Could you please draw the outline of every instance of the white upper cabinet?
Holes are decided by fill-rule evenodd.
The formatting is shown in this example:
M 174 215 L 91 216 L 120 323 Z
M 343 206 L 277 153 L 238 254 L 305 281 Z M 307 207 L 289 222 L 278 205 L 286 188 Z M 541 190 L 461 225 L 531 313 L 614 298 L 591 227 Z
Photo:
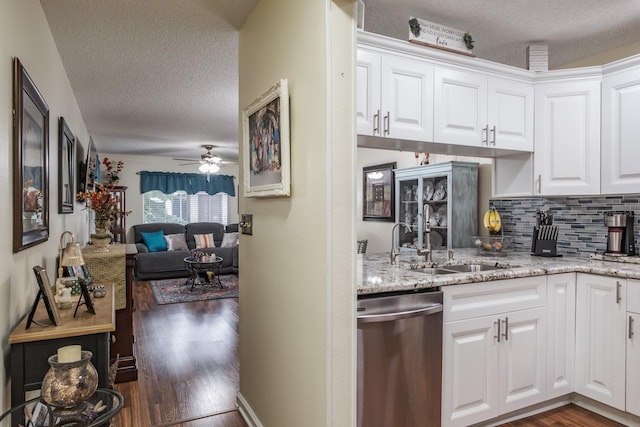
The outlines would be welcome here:
M 434 136 L 436 141 L 462 145 L 487 146 L 487 77 L 480 74 L 439 67 L 435 71 L 434 76 L 435 80 L 434 84 L 435 88 L 434 101 L 435 105 L 434 128 Z
M 437 67 L 434 73 L 435 101 L 434 132 L 435 141 L 468 146 L 496 148 L 520 151 L 533 151 L 533 136 L 534 102 L 532 85 L 505 78 L 488 76 L 483 74 L 441 67 Z
M 535 88 L 535 141 L 534 164 L 534 195 L 581 195 L 600 194 L 600 78 L 579 79 L 548 82 L 537 84 Z
M 357 50 L 356 80 L 356 107 L 357 133 L 363 135 L 369 135 L 373 136 L 379 134 L 380 94 L 380 75 L 381 59 L 380 54 L 362 50 Z
M 489 138 L 488 142 L 492 147 L 527 152 L 533 152 L 534 146 L 534 90 L 531 84 L 503 78 L 488 78 L 488 124 Z
M 429 141 L 433 139 L 433 66 L 427 62 L 386 54 L 359 49 L 357 64 L 357 100 L 356 104 L 357 128 L 359 134 L 421 141 Z
M 609 75 L 605 75 L 602 88 L 602 144 L 601 148 L 602 162 L 602 181 L 602 194 L 631 193 L 640 192 L 640 145 L 638 141 L 640 134 L 640 121 L 637 116 L 640 111 L 640 64 L 636 66 L 621 72 Z

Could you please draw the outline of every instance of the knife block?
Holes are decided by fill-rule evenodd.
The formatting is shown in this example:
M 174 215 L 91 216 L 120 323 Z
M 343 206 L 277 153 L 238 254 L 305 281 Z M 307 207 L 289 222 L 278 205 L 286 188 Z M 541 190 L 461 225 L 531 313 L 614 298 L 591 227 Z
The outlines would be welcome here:
M 558 230 L 557 226 L 542 226 L 540 227 L 534 227 L 531 250 L 532 254 L 537 256 L 554 257 L 558 256 L 557 251 L 557 240 Z

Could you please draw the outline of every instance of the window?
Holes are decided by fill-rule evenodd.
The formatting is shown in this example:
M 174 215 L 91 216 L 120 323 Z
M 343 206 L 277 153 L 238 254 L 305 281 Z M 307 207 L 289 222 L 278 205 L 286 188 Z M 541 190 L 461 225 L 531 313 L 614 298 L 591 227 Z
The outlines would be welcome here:
M 212 196 L 204 192 L 201 192 L 194 195 L 188 195 L 183 191 L 179 191 L 168 195 L 156 190 L 143 193 L 143 223 L 152 223 L 163 222 L 183 224 L 198 222 L 217 222 L 227 226 L 228 220 L 228 195 L 222 192 Z

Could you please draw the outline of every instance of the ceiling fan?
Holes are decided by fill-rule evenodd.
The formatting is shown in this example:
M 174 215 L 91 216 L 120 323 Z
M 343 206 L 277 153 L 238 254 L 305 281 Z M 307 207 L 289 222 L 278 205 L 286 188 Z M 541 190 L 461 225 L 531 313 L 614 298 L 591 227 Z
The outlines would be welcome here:
M 203 148 L 207 149 L 206 153 L 202 154 L 200 160 L 179 158 L 174 158 L 174 160 L 183 161 L 188 162 L 180 164 L 181 166 L 183 165 L 200 164 L 199 168 L 198 168 L 200 172 L 209 174 L 218 172 L 221 164 L 230 163 L 223 160 L 218 156 L 217 156 L 210 151 L 216 146 L 212 145 L 203 145 Z

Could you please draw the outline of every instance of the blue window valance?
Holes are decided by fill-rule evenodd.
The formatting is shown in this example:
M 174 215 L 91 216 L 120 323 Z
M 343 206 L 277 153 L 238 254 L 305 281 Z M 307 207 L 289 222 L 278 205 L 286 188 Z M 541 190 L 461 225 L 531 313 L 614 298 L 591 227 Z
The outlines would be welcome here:
M 227 175 L 209 175 L 193 173 L 150 172 L 143 170 L 140 174 L 140 191 L 143 193 L 154 190 L 158 190 L 166 194 L 171 194 L 177 191 L 184 191 L 188 194 L 194 194 L 203 191 L 210 195 L 214 195 L 222 192 L 235 197 L 234 177 Z

